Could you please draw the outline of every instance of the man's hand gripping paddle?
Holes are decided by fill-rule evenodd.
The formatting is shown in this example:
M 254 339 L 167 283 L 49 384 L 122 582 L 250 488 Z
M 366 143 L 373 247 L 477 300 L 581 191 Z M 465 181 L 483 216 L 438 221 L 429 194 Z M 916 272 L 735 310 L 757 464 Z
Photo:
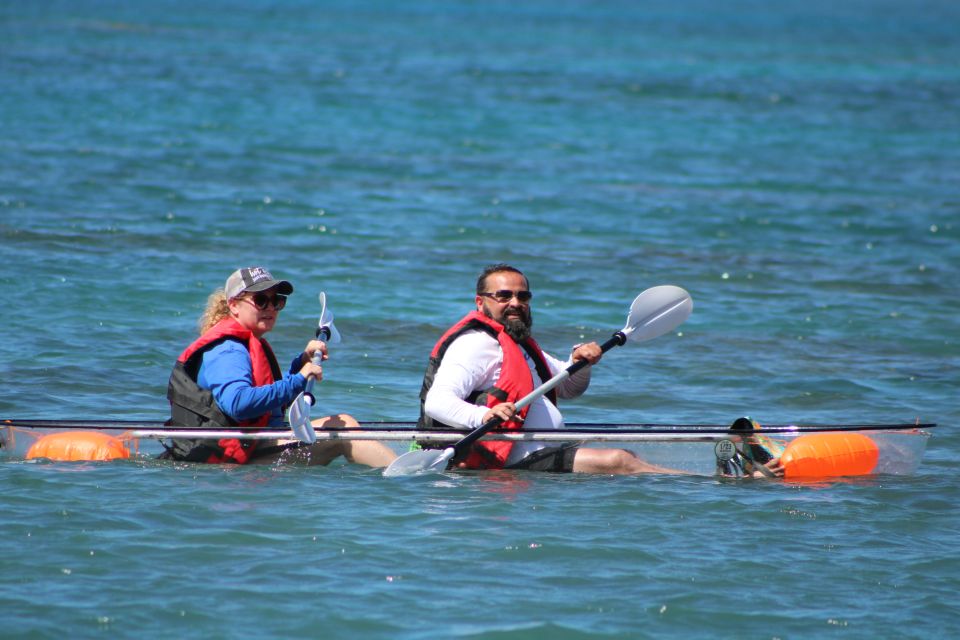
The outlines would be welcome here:
M 316 442 L 316 435 L 311 422 L 311 408 L 315 403 L 315 398 L 311 392 L 315 381 L 312 375 L 307 381 L 304 391 L 297 396 L 289 408 L 287 416 L 291 429 L 298 440 L 305 443 L 312 444 Z M 327 309 L 325 292 L 320 292 L 319 297 L 321 312 L 316 333 L 317 338 L 329 344 L 335 344 L 341 342 L 341 337 L 333 322 L 333 314 Z M 313 355 L 313 363 L 318 365 L 322 364 L 322 353 L 318 351 Z
M 655 338 L 676 328 L 688 318 L 693 308 L 692 298 L 684 289 L 669 284 L 648 289 L 635 298 L 631 306 L 625 328 L 616 332 L 601 347 L 603 353 L 616 346 L 624 345 L 629 339 L 640 342 Z M 384 472 L 384 476 L 400 476 L 445 470 L 450 460 L 465 453 L 474 442 L 501 424 L 502 420 L 498 417 L 489 420 L 453 445 L 444 449 L 410 451 L 396 458 Z M 579 360 L 515 403 L 518 410 L 530 404 L 587 365 L 587 361 Z

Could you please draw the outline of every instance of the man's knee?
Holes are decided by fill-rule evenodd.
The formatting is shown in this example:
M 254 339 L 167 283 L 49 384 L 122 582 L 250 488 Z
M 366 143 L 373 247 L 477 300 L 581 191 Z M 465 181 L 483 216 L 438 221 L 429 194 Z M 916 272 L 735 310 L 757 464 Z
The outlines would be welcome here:
M 585 448 L 578 451 L 574 464 L 574 471 L 593 473 L 630 473 L 635 471 L 638 461 L 635 455 L 628 451 L 620 449 L 593 449 Z
M 636 470 L 638 459 L 633 453 L 622 449 L 616 449 L 610 451 L 610 466 L 612 471 L 627 472 L 632 472 Z

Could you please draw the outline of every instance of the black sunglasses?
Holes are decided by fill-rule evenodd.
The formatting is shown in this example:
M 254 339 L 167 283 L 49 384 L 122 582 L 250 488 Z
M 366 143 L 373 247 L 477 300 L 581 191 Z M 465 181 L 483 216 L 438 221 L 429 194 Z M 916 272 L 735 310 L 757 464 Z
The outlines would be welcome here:
M 515 296 L 519 302 L 526 303 L 530 301 L 533 295 L 531 291 L 527 290 L 512 291 L 504 289 L 492 293 L 486 292 L 479 295 L 495 299 L 498 303 L 509 303 Z
M 281 310 L 286 306 L 287 296 L 280 294 L 269 295 L 262 292 L 256 292 L 249 299 L 255 307 L 260 310 L 266 310 L 268 305 L 272 305 L 276 311 Z

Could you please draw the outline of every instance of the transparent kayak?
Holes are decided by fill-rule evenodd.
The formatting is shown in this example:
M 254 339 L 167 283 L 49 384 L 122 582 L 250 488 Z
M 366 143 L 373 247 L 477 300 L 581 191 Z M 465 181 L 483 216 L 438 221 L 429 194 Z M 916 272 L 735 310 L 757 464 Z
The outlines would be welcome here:
M 917 472 L 934 424 L 793 424 L 763 425 L 759 431 L 739 431 L 728 425 L 692 424 L 592 424 L 574 423 L 561 430 L 526 429 L 519 432 L 492 432 L 483 439 L 540 442 L 545 446 L 577 445 L 583 447 L 626 449 L 651 464 L 684 473 L 715 476 L 729 458 L 749 452 L 747 445 L 761 439 L 775 453 L 799 451 L 807 463 L 805 475 L 909 475 Z M 15 459 L 54 457 L 41 445 L 63 442 L 71 444 L 122 446 L 128 454 L 119 457 L 154 457 L 165 451 L 162 442 L 173 438 L 214 440 L 224 438 L 285 442 L 294 439 L 289 429 L 240 430 L 236 428 L 193 430 L 168 427 L 159 422 L 123 420 L 7 420 L 0 421 L 0 456 Z M 368 422 L 355 429 L 316 429 L 318 443 L 333 440 L 376 440 L 401 454 L 417 447 L 443 448 L 457 442 L 467 431 L 424 431 L 407 422 Z M 835 465 L 824 472 L 826 462 Z

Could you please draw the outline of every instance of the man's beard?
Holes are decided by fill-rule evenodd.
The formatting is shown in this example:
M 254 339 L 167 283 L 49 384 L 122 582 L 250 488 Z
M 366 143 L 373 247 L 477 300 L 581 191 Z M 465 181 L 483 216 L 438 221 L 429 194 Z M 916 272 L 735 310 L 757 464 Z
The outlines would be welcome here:
M 504 326 L 504 330 L 515 342 L 521 342 L 531 337 L 532 321 L 532 314 L 528 308 L 518 308 L 519 317 L 508 317 L 504 316 L 498 319 L 493 316 L 485 304 L 483 310 L 484 315 L 498 322 Z
M 525 314 L 527 319 L 519 318 L 513 318 L 505 319 L 503 323 L 505 332 L 515 341 L 519 343 L 531 337 L 532 319 L 529 314 Z

